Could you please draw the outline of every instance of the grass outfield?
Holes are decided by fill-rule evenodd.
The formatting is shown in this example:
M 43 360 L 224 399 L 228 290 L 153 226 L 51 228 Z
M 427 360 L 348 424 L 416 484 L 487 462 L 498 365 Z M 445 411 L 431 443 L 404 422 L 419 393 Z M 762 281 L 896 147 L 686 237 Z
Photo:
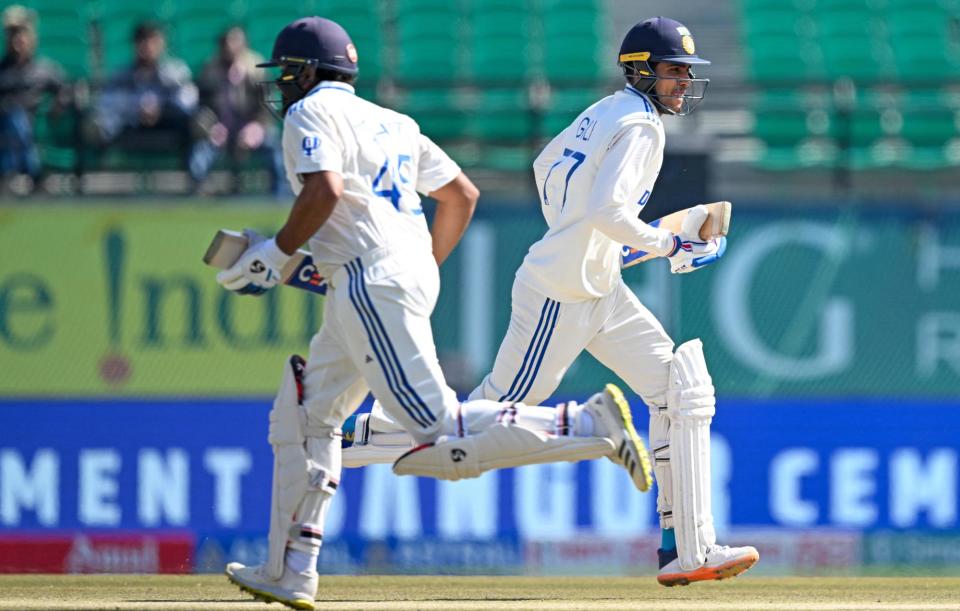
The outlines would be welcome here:
M 747 576 L 732 580 L 667 589 L 658 585 L 652 577 L 635 578 L 451 577 L 322 577 L 317 609 L 407 610 L 422 609 L 488 610 L 497 609 L 588 609 L 698 610 L 871 609 L 960 609 L 960 577 L 917 577 L 789 578 L 755 577 Z M 114 576 L 0 575 L 0 610 L 60 609 L 83 610 L 184 609 L 233 611 L 287 609 L 254 601 L 220 576 Z

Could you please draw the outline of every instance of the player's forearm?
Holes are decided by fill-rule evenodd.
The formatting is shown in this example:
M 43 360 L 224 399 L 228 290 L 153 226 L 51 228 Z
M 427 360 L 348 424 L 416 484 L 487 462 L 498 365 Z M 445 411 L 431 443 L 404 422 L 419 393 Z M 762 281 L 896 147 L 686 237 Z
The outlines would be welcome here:
M 468 206 L 438 205 L 431 229 L 433 248 L 433 253 L 438 265 L 442 264 L 457 245 L 465 231 L 471 219 L 475 205 Z
M 448 257 L 462 237 L 473 215 L 479 196 L 479 191 L 465 175 L 462 173 L 447 185 L 430 194 L 438 203 L 431 228 L 433 247 L 433 253 L 438 265 L 442 263 Z
M 608 206 L 598 210 L 591 216 L 592 224 L 596 229 L 616 242 L 629 246 L 636 249 L 655 253 L 659 255 L 665 255 L 672 251 L 674 246 L 673 234 L 669 231 L 649 225 L 626 211 L 625 207 L 615 206 Z
M 277 245 L 284 253 L 291 254 L 310 239 L 330 217 L 342 191 L 342 179 L 339 175 L 328 172 L 322 172 L 315 175 L 311 173 L 305 181 L 304 186 L 294 203 L 287 220 L 275 237 Z M 331 176 L 320 177 L 320 173 Z
M 639 209 L 636 203 L 642 194 L 647 194 L 653 190 L 655 178 L 648 169 L 653 153 L 658 149 L 656 132 L 648 124 L 629 125 L 616 135 L 614 144 L 605 156 L 597 173 L 587 206 L 589 218 L 595 228 L 615 241 L 633 248 L 662 255 L 668 254 L 674 247 L 673 233 L 647 224 L 638 218 Z
M 652 190 L 653 184 L 645 184 L 634 175 L 613 164 L 605 164 L 598 175 L 587 206 L 589 222 L 598 230 L 616 242 L 644 251 L 666 256 L 673 248 L 674 242 L 671 232 L 649 225 L 638 218 L 639 207 L 634 203 L 638 198 L 638 193 Z
M 336 201 L 305 202 L 298 197 L 285 224 L 276 235 L 276 241 L 279 248 L 287 254 L 291 254 L 307 242 L 310 238 L 326 221 L 332 212 Z

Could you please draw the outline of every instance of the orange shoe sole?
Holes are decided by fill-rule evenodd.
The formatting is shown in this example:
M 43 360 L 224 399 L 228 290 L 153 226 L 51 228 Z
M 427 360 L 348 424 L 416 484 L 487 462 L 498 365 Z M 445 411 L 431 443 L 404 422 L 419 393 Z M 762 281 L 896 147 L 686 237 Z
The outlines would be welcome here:
M 658 575 L 657 579 L 660 584 L 669 587 L 678 585 L 683 586 L 699 581 L 721 580 L 734 577 L 744 572 L 753 566 L 759 559 L 759 554 L 750 554 L 716 567 L 702 567 L 696 570 L 688 572 Z

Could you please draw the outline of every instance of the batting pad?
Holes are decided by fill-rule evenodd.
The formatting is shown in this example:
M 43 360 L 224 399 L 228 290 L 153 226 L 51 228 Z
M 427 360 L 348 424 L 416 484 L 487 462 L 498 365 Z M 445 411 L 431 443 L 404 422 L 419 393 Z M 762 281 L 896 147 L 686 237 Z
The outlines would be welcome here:
M 372 432 L 367 435 L 367 441 L 363 443 L 354 442 L 354 444 L 342 450 L 342 465 L 346 468 L 357 468 L 372 464 L 393 463 L 403 454 L 413 447 L 412 437 L 405 432 L 384 433 Z
M 660 524 L 663 529 L 674 528 L 673 513 L 673 477 L 670 459 L 670 423 L 666 407 L 650 406 L 649 435 L 649 441 L 652 455 L 657 486 L 657 510 L 660 517 Z
M 566 461 L 572 462 L 609 456 L 616 450 L 612 440 L 600 437 L 559 437 L 531 430 L 515 424 L 500 423 L 494 425 L 480 433 L 463 437 L 442 436 L 434 443 L 416 447 L 399 458 L 394 464 L 393 471 L 399 475 L 418 475 L 453 481 L 477 477 L 485 471 L 526 465 Z
M 701 340 L 695 339 L 685 343 L 676 350 L 670 369 L 667 397 L 668 414 L 670 421 L 670 466 L 672 475 L 673 517 L 680 566 L 685 570 L 694 570 L 704 565 L 706 549 L 716 543 L 711 507 L 710 426 L 715 410 L 714 388 L 704 360 Z
M 284 565 L 284 554 L 293 517 L 309 487 L 309 473 L 301 422 L 304 417 L 299 400 L 297 377 L 302 370 L 303 358 L 294 355 L 285 365 L 280 387 L 269 416 L 270 423 L 268 439 L 272 446 L 274 455 L 271 501 L 271 515 L 268 542 L 267 574 L 275 580 L 282 576 Z

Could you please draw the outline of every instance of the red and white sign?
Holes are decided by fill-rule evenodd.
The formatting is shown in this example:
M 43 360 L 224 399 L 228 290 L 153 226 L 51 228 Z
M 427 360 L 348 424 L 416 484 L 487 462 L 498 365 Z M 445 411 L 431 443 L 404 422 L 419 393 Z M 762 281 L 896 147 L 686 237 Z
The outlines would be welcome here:
M 78 533 L 47 534 L 0 534 L 0 573 L 190 573 L 193 569 L 194 536 L 190 533 L 168 532 L 153 534 L 127 532 L 113 533 Z

